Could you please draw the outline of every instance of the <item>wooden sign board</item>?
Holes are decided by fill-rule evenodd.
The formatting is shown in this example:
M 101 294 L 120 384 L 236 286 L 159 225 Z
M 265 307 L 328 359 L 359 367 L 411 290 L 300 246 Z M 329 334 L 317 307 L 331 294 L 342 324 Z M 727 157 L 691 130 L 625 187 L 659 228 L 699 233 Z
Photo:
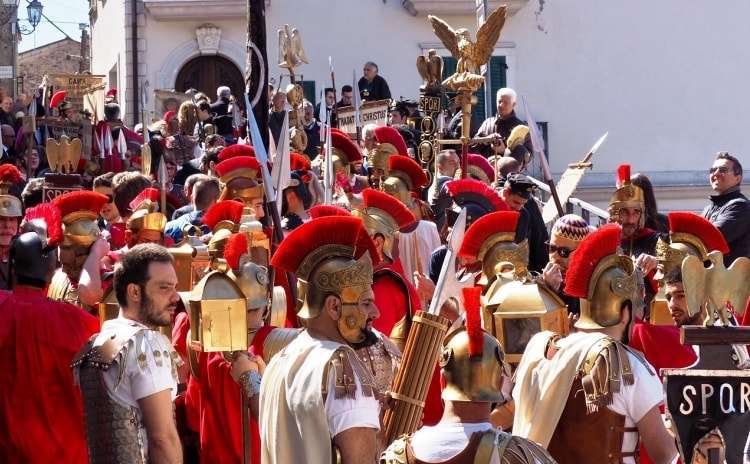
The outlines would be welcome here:
M 82 188 L 81 186 L 75 187 L 58 187 L 45 183 L 43 186 L 43 203 L 51 202 L 55 198 L 69 192 L 81 190 Z
M 745 458 L 750 449 L 750 370 L 676 369 L 662 369 L 666 394 L 666 408 L 677 436 L 679 449 L 684 462 L 693 462 L 694 446 L 710 431 L 717 428 L 724 440 L 727 464 L 742 464 L 747 462 Z
M 77 111 L 87 109 L 93 116 L 93 121 L 103 120 L 104 99 L 107 76 L 100 75 L 78 74 L 51 74 L 47 76 L 49 85 L 53 87 L 54 91 L 64 90 L 67 92 L 65 100 L 72 104 L 73 108 Z
M 390 100 L 381 100 L 373 102 L 365 102 L 360 107 L 360 123 L 362 128 L 368 124 L 374 124 L 377 126 L 383 126 L 387 125 Z M 355 109 L 351 106 L 342 107 L 337 110 L 338 128 L 353 137 L 356 136 L 356 130 Z

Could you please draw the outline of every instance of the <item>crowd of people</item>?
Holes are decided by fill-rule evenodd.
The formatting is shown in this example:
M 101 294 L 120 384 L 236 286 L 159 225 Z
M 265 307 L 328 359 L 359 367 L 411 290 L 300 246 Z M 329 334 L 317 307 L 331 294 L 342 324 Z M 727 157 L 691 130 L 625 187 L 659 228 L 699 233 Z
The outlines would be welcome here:
M 193 89 L 177 111 L 131 129 L 122 122 L 115 89 L 107 94 L 103 120 L 95 125 L 91 158 L 76 166 L 81 188 L 50 199 L 42 194 L 55 180 L 37 133 L 24 135 L 23 114 L 31 106 L 73 122 L 91 116 L 76 112 L 63 98 L 49 106 L 39 98 L 20 102 L 1 96 L 2 156 L 0 168 L 0 429 L 0 454 L 5 462 L 253 463 L 447 463 L 671 463 L 679 456 L 674 437 L 663 421 L 664 395 L 658 369 L 687 367 L 697 360 L 695 351 L 679 342 L 679 326 L 701 324 L 707 314 L 689 309 L 680 264 L 685 257 L 721 252 L 726 266 L 750 255 L 750 204 L 740 190 L 743 174 L 740 159 L 724 151 L 715 157 L 707 175 L 714 194 L 702 214 L 683 212 L 659 213 L 650 179 L 622 164 L 614 180 L 607 224 L 595 228 L 579 215 L 563 214 L 548 228 L 541 215 L 534 183 L 525 173 L 534 150 L 528 137 L 509 142 L 525 123 L 515 115 L 516 93 L 507 87 L 497 92 L 497 115 L 480 124 L 466 161 L 452 148 L 438 151 L 431 180 L 416 156 L 420 135 L 409 122 L 421 116 L 415 104 L 394 102 L 387 126 L 363 126 L 360 139 L 336 129 L 336 110 L 353 104 L 352 86 L 326 90 L 317 107 L 306 100 L 296 109 L 307 146 L 289 154 L 289 170 L 273 204 L 256 143 L 247 136 L 240 106 L 228 87 L 216 88 L 216 101 Z M 394 390 L 399 369 L 413 329 L 436 300 L 439 318 L 450 326 L 440 344 L 440 356 L 424 368 L 428 378 L 421 399 Z M 213 310 L 224 300 L 240 299 L 248 350 L 200 348 L 220 343 L 223 316 Z M 420 428 L 392 438 L 384 419 L 399 401 L 421 407 Z M 539 312 L 538 300 L 559 319 L 556 327 L 516 324 L 502 316 L 504 302 L 517 301 L 516 311 Z M 271 90 L 268 129 L 275 147 L 290 140 L 282 131 L 289 107 L 286 93 Z M 376 64 L 368 61 L 358 85 L 362 101 L 392 98 Z M 188 245 L 210 256 L 199 270 L 193 260 L 187 291 L 174 250 Z M 718 446 L 715 434 L 708 434 L 697 444 L 693 462 L 707 462 L 707 449 Z M 665 301 L 673 324 L 653 324 L 658 300 Z M 461 117 L 453 117 L 442 135 L 457 138 Z M 736 325 L 750 318 L 742 307 L 735 307 Z M 330 153 L 326 153 L 326 121 L 332 121 Z M 324 185 L 326 165 L 333 166 L 333 184 Z

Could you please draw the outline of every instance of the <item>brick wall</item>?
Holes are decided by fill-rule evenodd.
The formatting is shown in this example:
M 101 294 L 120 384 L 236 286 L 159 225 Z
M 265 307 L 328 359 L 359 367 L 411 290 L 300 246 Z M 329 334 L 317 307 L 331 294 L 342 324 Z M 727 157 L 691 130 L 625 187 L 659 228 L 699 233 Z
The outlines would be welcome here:
M 68 58 L 68 55 L 80 56 L 81 52 L 80 42 L 67 38 L 18 54 L 18 76 L 23 78 L 22 89 L 19 82 L 19 92 L 28 93 L 39 86 L 45 74 L 60 73 L 75 73 L 79 71 L 80 63 L 78 58 Z

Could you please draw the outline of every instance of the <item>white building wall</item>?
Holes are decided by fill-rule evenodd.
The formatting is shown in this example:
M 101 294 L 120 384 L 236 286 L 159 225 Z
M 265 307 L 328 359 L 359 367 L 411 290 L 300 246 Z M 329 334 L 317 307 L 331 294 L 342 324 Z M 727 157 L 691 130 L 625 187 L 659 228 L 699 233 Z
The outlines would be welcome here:
M 125 95 L 125 90 L 128 86 L 125 77 L 127 64 L 125 57 L 126 53 L 125 32 L 125 1 L 108 1 L 103 4 L 99 1 L 97 19 L 92 23 L 91 32 L 91 74 L 108 76 L 114 66 L 117 70 L 118 82 L 108 82 L 109 88 L 117 88 L 120 96 Z

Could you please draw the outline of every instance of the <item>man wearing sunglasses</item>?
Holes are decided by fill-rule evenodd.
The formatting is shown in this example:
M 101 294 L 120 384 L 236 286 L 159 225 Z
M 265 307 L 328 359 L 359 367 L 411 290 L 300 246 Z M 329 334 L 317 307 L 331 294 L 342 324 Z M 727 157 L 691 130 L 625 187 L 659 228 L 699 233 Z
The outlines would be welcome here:
M 750 257 L 750 203 L 745 195 L 741 194 L 740 187 L 742 180 L 742 167 L 738 159 L 727 152 L 719 152 L 709 172 L 709 181 L 715 194 L 710 196 L 710 203 L 701 214 L 720 230 L 728 243 L 730 250 L 724 257 L 725 265 L 729 266 L 737 257 Z
M 545 284 L 557 293 L 567 305 L 569 313 L 576 314 L 580 313 L 579 299 L 567 296 L 564 292 L 564 280 L 568 267 L 569 259 L 574 250 L 577 249 L 582 240 L 593 230 L 583 218 L 574 214 L 568 214 L 559 218 L 552 227 L 550 240 L 546 243 L 550 260 L 543 270 L 542 275 Z

